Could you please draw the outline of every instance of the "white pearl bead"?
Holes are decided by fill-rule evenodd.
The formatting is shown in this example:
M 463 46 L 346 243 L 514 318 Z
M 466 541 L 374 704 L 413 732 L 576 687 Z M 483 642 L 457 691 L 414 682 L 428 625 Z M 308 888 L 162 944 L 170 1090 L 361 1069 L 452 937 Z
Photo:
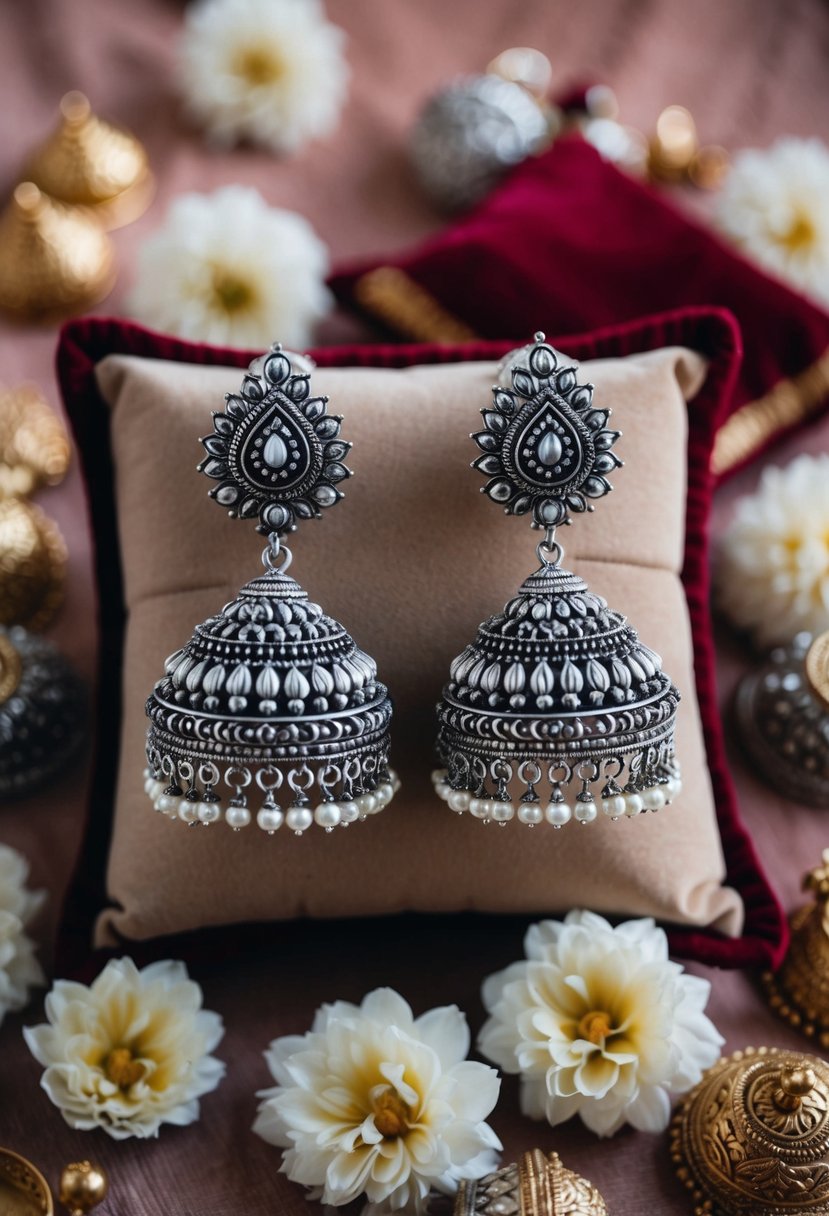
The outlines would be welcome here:
M 401 781 L 395 770 L 389 769 L 389 777 L 395 794 L 401 787 Z
M 574 816 L 577 821 L 583 823 L 593 822 L 597 817 L 597 808 L 594 800 L 589 801 L 577 799 L 575 803 L 574 812 Z
M 446 780 L 448 773 L 446 769 L 434 769 L 431 774 L 431 780 L 435 785 Z
M 234 830 L 239 830 L 249 825 L 251 818 L 250 812 L 246 807 L 234 806 L 229 806 L 225 813 L 225 819 L 227 824 Z
M 478 818 L 483 819 L 491 817 L 492 800 L 488 798 L 477 798 L 473 797 L 470 801 L 469 808 L 470 814 Z
M 174 801 L 172 797 L 162 792 L 155 800 L 155 809 L 160 813 L 166 815 L 175 809 Z
M 449 795 L 447 801 L 450 809 L 458 813 L 462 813 L 468 810 L 472 799 L 469 791 L 463 790 L 452 790 Z
M 641 813 L 644 808 L 643 798 L 637 793 L 631 792 L 624 794 L 625 804 L 625 813 L 628 817 L 632 817 Z
M 625 811 L 625 801 L 624 796 L 620 794 L 616 794 L 601 800 L 601 807 L 604 814 L 613 819 L 619 818 Z
M 153 780 L 148 791 L 149 796 L 153 802 L 162 794 L 166 788 L 166 784 L 159 780 Z
M 378 808 L 377 800 L 373 793 L 364 793 L 356 799 L 361 814 L 366 815 L 374 813 Z
M 320 826 L 324 828 L 332 828 L 339 825 L 341 821 L 341 810 L 339 805 L 335 802 L 329 802 L 327 803 L 322 803 L 315 808 L 314 815 L 315 822 Z
M 221 817 L 221 808 L 219 803 L 211 802 L 202 802 L 197 805 L 197 813 L 199 821 L 203 824 L 207 825 L 217 822 Z
M 309 828 L 313 822 L 313 815 L 309 808 L 302 806 L 290 807 L 286 815 L 286 823 L 289 828 L 300 834 Z
M 555 827 L 560 827 L 569 822 L 572 816 L 572 811 L 570 807 L 565 801 L 560 802 L 552 802 L 547 805 L 544 812 L 546 820 Z
M 666 796 L 664 791 L 661 786 L 654 786 L 643 791 L 643 802 L 645 810 L 656 811 L 664 807 L 666 800 Z
M 359 807 L 355 801 L 348 801 L 340 804 L 341 818 L 341 822 L 345 824 L 349 824 L 354 822 L 359 819 L 360 813 Z
M 257 823 L 260 829 L 271 834 L 278 830 L 281 826 L 284 820 L 284 814 L 279 807 L 263 807 L 257 813 Z
M 185 823 L 194 823 L 198 821 L 198 809 L 203 804 L 192 801 L 193 800 L 182 799 L 178 807 L 178 816 L 181 821 Z
M 383 806 L 386 806 L 394 798 L 395 790 L 391 782 L 383 782 L 375 791 L 375 796 L 381 800 Z
M 515 815 L 515 808 L 512 803 L 503 801 L 491 800 L 491 816 L 494 821 L 500 823 L 504 823 L 512 819 Z
M 518 818 L 522 823 L 529 825 L 534 825 L 543 822 L 544 816 L 544 812 L 538 803 L 522 803 L 519 807 L 517 812 Z
M 450 794 L 452 793 L 452 788 L 446 781 L 442 781 L 435 784 L 435 791 L 442 801 L 448 802 Z

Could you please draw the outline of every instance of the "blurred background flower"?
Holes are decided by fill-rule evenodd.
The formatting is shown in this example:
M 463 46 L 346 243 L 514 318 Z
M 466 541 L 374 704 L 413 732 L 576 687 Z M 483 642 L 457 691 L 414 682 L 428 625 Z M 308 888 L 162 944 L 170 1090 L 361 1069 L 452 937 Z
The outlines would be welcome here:
M 829 303 L 829 150 L 820 139 L 781 138 L 766 150 L 747 149 L 737 153 L 725 179 L 715 213 L 724 232 L 740 245 L 744 253 L 765 268 L 825 304 Z
M 471 1040 L 466 1019 L 456 1006 L 438 1007 L 415 1019 L 408 1003 L 392 989 L 379 989 L 368 994 L 359 1006 L 339 1001 L 318 1010 L 310 1033 L 276 1039 L 265 1056 L 277 1086 L 264 1092 L 254 1130 L 265 1139 L 285 1149 L 283 1170 L 291 1180 L 312 1188 L 312 1195 L 329 1204 L 345 1205 L 364 1193 L 371 1202 L 395 1210 L 422 1211 L 431 1187 L 453 1194 L 461 1180 L 476 1178 L 495 1168 L 500 1142 L 485 1120 L 497 1102 L 500 1084 L 496 1071 L 483 1064 L 466 1060 Z
M 342 31 L 327 21 L 320 0 L 200 0 L 187 9 L 181 44 L 181 80 L 188 110 L 216 142 L 225 145 L 245 139 L 280 152 L 292 152 L 308 140 L 329 134 L 336 126 L 347 89 L 349 72 L 342 50 L 344 39 Z
M 801 455 L 784 467 L 768 466 L 763 472 L 756 492 L 739 499 L 733 518 L 719 539 L 715 578 L 716 603 L 738 628 L 748 630 L 760 646 L 789 641 L 800 631 L 817 633 L 829 628 L 829 454 Z
M 330 296 L 323 282 L 329 265 L 327 250 L 307 221 L 295 213 L 268 206 L 256 189 L 229 185 L 210 195 L 189 194 L 178 197 L 169 209 L 164 226 L 146 240 L 139 253 L 137 279 L 129 303 L 132 314 L 147 325 L 188 339 L 242 347 L 269 346 L 276 337 L 284 344 L 302 347 L 310 342 L 313 326 L 330 308 Z
M 704 1012 L 711 986 L 706 980 L 684 974 L 682 966 L 669 960 L 667 936 L 651 919 L 634 920 L 615 926 L 590 911 L 573 911 L 562 922 L 546 921 L 530 928 L 524 941 L 527 958 L 488 978 L 483 985 L 483 1001 L 490 1015 L 479 1037 L 479 1050 L 506 1072 L 521 1075 L 521 1105 L 524 1115 L 556 1125 L 577 1114 L 596 1135 L 611 1136 L 626 1122 L 640 1130 L 659 1132 L 667 1127 L 670 1115 L 669 1093 L 685 1093 L 718 1058 L 723 1040 Z
M 28 1002 L 30 988 L 46 983 L 41 967 L 35 956 L 35 944 L 25 931 L 45 900 L 45 891 L 32 891 L 27 888 L 29 869 L 26 859 L 13 848 L 0 844 L 0 1024 L 7 1012 L 23 1009 Z
M 210 1054 L 224 1035 L 220 1015 L 203 1010 L 201 987 L 189 978 L 184 963 L 168 961 L 156 962 L 139 971 L 129 957 L 110 961 L 90 986 L 58 979 L 46 999 L 47 1023 L 23 1030 L 26 1043 L 37 1061 L 45 1068 L 40 1084 L 70 1126 L 81 1131 L 99 1127 L 115 1139 L 155 1137 L 163 1123 L 186 1125 L 199 1119 L 199 1097 L 217 1088 L 226 1066 Z

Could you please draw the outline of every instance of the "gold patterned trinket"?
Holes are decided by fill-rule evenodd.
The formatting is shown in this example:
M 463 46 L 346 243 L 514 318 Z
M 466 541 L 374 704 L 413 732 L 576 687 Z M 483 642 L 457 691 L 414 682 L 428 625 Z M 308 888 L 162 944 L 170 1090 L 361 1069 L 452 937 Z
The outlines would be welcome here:
M 91 208 L 100 222 L 109 228 L 119 227 L 137 218 L 148 206 L 154 192 L 154 183 L 144 147 L 132 134 L 102 121 L 92 111 L 88 99 L 81 93 L 74 91 L 65 95 L 60 104 L 61 119 L 57 128 L 33 156 L 26 169 L 26 176 L 46 193 L 67 204 Z
M 678 1175 L 693 1195 L 695 1216 L 781 1216 L 785 1213 L 829 1213 L 829 1065 L 818 1057 L 773 1048 L 745 1049 L 720 1060 L 680 1104 L 671 1126 L 671 1155 Z
M 20 499 L 0 499 L 0 622 L 3 626 L 24 625 L 36 631 L 46 626 L 62 602 L 66 561 L 66 548 L 58 526 L 36 506 Z
M 60 1201 L 68 1210 L 71 1216 L 84 1216 L 105 1199 L 108 1191 L 108 1180 L 105 1171 L 99 1166 L 87 1160 L 67 1165 L 62 1173 L 60 1181 Z
M 28 496 L 42 486 L 58 484 L 66 474 L 70 459 L 70 444 L 64 428 L 59 418 L 46 402 L 39 389 L 34 384 L 24 384 L 11 389 L 0 388 L 0 498 L 12 496 Z
M 31 1162 L 10 1150 L 0 1148 L 0 1212 L 5 1216 L 53 1216 L 54 1208 L 50 1189 L 44 1177 Z
M 22 318 L 47 320 L 81 311 L 101 301 L 110 292 L 115 280 L 112 248 L 108 236 L 99 223 L 84 209 L 68 207 L 49 198 L 34 183 L 27 181 L 18 185 L 10 202 L 0 219 L 0 307 Z
M 786 956 L 778 971 L 764 973 L 763 980 L 771 1006 L 786 1020 L 812 1038 L 825 1050 L 829 1048 L 829 848 L 823 851 L 822 865 L 804 875 L 803 889 L 814 894 L 814 901 L 799 908 L 791 918 L 791 942 Z
M 539 1148 L 523 1154 L 519 1162 L 508 1165 L 478 1180 L 461 1182 L 454 1208 L 454 1216 L 607 1216 L 608 1209 L 600 1193 L 589 1181 L 565 1168 L 555 1151 L 546 1156 Z

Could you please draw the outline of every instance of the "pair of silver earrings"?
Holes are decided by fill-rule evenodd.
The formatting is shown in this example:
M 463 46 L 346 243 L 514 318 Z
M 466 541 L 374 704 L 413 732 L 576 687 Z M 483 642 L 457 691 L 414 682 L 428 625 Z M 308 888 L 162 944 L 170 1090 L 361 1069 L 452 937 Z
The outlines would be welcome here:
M 349 444 L 340 438 L 341 417 L 328 413 L 328 398 L 311 395 L 311 362 L 276 347 L 249 367 L 239 393 L 227 394 L 224 412 L 215 413 L 200 470 L 218 483 L 209 494 L 234 517 L 258 519 L 257 530 L 267 537 L 262 574 L 244 586 L 234 600 L 196 629 L 188 644 L 170 656 L 146 706 L 149 721 L 145 790 L 158 811 L 189 824 L 225 822 L 236 831 L 254 822 L 269 835 L 285 827 L 300 835 L 315 823 L 329 831 L 379 812 L 390 802 L 400 783 L 389 766 L 391 702 L 372 658 L 287 573 L 292 556 L 284 541 L 300 520 L 312 519 L 341 499 Z M 673 736 L 679 693 L 625 618 L 563 567 L 555 530 L 611 490 L 607 475 L 622 464 L 612 451 L 620 433 L 608 428 L 609 410 L 593 407 L 593 386 L 581 384 L 539 332 L 533 344 L 507 357 L 483 416 L 485 427 L 473 437 L 481 452 L 473 465 L 488 478 L 484 491 L 510 515 L 527 515 L 544 536 L 536 548 L 540 564 L 502 611 L 481 624 L 476 638 L 453 663 L 438 709 L 438 752 L 443 766 L 433 774 L 436 791 L 453 811 L 504 824 L 513 817 L 528 825 L 592 821 L 601 811 L 613 819 L 666 806 L 681 790 Z

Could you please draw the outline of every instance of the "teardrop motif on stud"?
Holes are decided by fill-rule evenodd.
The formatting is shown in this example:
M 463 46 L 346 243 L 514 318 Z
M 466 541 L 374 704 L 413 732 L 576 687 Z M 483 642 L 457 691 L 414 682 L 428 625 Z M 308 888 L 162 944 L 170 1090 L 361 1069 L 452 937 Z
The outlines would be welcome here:
M 283 403 L 278 400 L 260 411 L 251 411 L 246 422 L 240 424 L 235 443 L 229 450 L 229 466 L 232 472 L 236 471 L 255 487 L 266 491 L 277 500 L 290 496 L 292 492 L 314 477 L 322 467 L 321 447 L 310 425 L 296 406 L 289 402 Z
M 593 444 L 589 431 L 564 404 L 545 397 L 536 405 L 530 404 L 521 411 L 506 433 L 503 456 L 505 470 L 514 472 L 528 487 L 557 488 L 579 480 L 586 459 L 592 460 Z

